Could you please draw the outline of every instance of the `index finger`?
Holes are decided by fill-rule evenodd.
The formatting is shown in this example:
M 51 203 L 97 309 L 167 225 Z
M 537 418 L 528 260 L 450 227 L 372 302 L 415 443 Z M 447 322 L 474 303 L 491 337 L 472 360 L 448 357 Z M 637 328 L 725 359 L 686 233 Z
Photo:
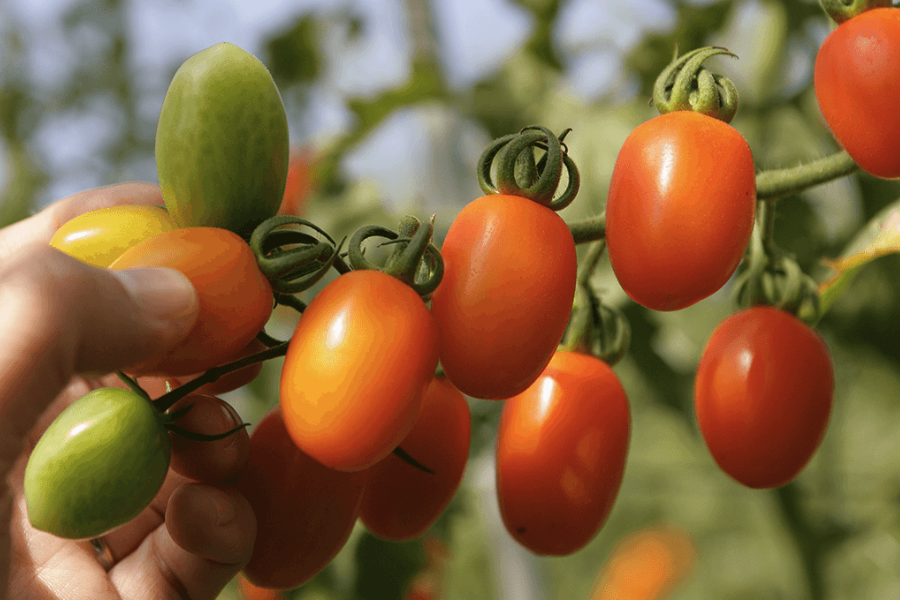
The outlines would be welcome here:
M 37 241 L 48 243 L 60 225 L 82 214 L 103 208 L 122 205 L 163 205 L 163 199 L 159 185 L 149 183 L 133 182 L 102 187 L 84 191 L 55 202 L 34 215 L 0 230 L 0 259 L 7 257 L 16 250 L 26 245 Z

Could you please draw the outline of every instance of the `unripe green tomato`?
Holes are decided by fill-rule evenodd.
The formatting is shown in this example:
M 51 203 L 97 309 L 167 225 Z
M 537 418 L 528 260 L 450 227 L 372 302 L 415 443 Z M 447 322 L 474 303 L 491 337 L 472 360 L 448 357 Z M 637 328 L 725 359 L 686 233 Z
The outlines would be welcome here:
M 29 520 L 35 528 L 67 539 L 87 539 L 100 536 L 132 519 L 147 507 L 162 485 L 168 470 L 171 452 L 169 435 L 163 424 L 162 417 L 149 402 L 133 391 L 117 388 L 101 388 L 88 393 L 63 411 L 44 433 L 29 458 L 25 471 L 24 488 Z
M 289 141 L 286 115 L 280 94 L 268 70 L 257 58 L 233 44 L 220 43 L 199 52 L 188 58 L 175 73 L 164 100 L 158 123 L 155 152 L 159 180 L 165 203 L 176 222 L 181 227 L 207 226 L 228 229 L 246 237 L 262 221 L 277 214 L 283 197 L 289 158 Z
M 165 209 L 158 206 L 136 205 L 122 205 L 95 210 L 79 215 L 60 226 L 49 242 L 51 246 L 88 264 L 104 268 L 108 266 L 128 249 L 142 241 L 164 232 L 179 228 Z

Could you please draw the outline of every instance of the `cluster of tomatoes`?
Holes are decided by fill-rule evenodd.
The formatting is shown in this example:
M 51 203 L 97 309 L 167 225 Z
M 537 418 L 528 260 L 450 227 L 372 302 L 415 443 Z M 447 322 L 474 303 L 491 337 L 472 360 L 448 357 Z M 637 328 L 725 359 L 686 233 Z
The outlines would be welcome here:
M 485 152 L 478 173 L 487 195 L 467 205 L 453 221 L 439 252 L 431 244 L 432 224 L 406 221 L 398 233 L 379 229 L 353 237 L 349 253 L 304 234 L 282 230 L 260 242 L 256 233 L 278 212 L 288 166 L 287 126 L 278 92 L 263 64 L 233 45 L 221 43 L 190 58 L 174 77 L 160 117 L 156 159 L 166 207 L 122 206 L 83 215 L 61 226 L 51 244 L 82 260 L 109 269 L 163 266 L 178 269 L 192 281 L 200 299 L 200 316 L 188 337 L 175 348 L 126 369 L 129 389 L 97 389 L 70 406 L 47 430 L 29 460 L 25 481 L 29 516 L 35 527 L 74 539 L 96 537 L 130 520 L 151 502 L 170 466 L 173 440 L 192 437 L 183 424 L 212 400 L 173 391 L 151 401 L 132 377 L 187 377 L 229 363 L 232 388 L 255 377 L 259 360 L 284 354 L 279 404 L 255 426 L 237 485 L 255 510 L 259 534 L 245 577 L 264 588 L 297 588 L 325 567 L 344 546 L 357 519 L 382 539 L 403 540 L 421 536 L 446 509 L 460 483 L 469 453 L 471 422 L 467 398 L 504 401 L 497 437 L 497 496 L 508 533 L 537 555 L 565 555 L 580 549 L 596 535 L 613 506 L 624 471 L 630 432 L 629 401 L 610 364 L 591 354 L 585 332 L 599 326 L 597 298 L 572 306 L 579 285 L 586 286 L 590 276 L 579 277 L 574 234 L 556 212 L 575 197 L 578 175 L 559 138 L 540 126 L 498 140 Z M 702 61 L 726 50 L 708 47 L 677 58 L 659 80 L 653 100 L 664 114 L 637 127 L 622 147 L 612 177 L 601 238 L 619 283 L 631 298 L 652 310 L 671 311 L 691 305 L 722 289 L 744 259 L 757 217 L 756 171 L 747 141 L 728 123 L 737 108 L 733 85 L 704 71 Z M 830 354 L 820 335 L 788 311 L 760 304 L 740 311 L 718 326 L 705 348 L 696 376 L 696 412 L 700 430 L 717 464 L 736 480 L 755 489 L 785 485 L 805 467 L 822 439 L 831 410 L 834 381 Z M 844 147 L 865 170 L 882 177 L 900 177 L 894 130 L 849 107 L 884 91 L 839 65 L 865 39 L 889 28 L 900 41 L 900 10 L 878 7 L 849 19 L 825 42 L 816 65 L 816 88 L 825 118 Z M 291 341 L 279 344 L 261 333 L 277 301 L 303 311 Z M 374 268 L 362 255 L 360 241 L 370 235 L 387 236 L 396 249 L 384 267 Z M 288 297 L 333 267 L 341 273 L 305 306 Z M 91 458 L 98 444 L 116 443 L 121 462 L 99 473 Z M 90 480 L 96 485 L 63 495 L 45 491 L 71 477 Z M 95 501 L 110 489 L 120 490 L 113 502 Z M 569 187 L 557 193 L 565 171 Z M 288 218 L 269 227 L 301 223 Z M 98 440 L 104 427 L 113 438 Z

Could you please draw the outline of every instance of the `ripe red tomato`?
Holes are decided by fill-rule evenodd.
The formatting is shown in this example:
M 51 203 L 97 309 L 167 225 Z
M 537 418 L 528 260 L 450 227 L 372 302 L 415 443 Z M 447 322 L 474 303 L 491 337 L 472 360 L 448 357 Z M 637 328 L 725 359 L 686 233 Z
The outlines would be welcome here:
M 441 248 L 445 269 L 442 281 L 432 298 L 431 310 L 440 333 L 440 359 L 447 377 L 461 392 L 473 397 L 487 399 L 503 399 L 522 392 L 538 377 L 553 355 L 566 327 L 574 298 L 577 262 L 574 240 L 565 222 L 551 210 L 523 197 L 499 194 L 481 197 L 465 207 L 451 225 Z
M 430 474 L 413 466 L 392 453 L 369 469 L 369 478 L 363 497 L 360 517 L 370 532 L 386 540 L 399 541 L 419 537 L 437 520 L 449 503 L 460 484 L 468 457 L 471 434 L 471 417 L 466 398 L 445 378 L 435 378 L 428 387 L 419 416 L 413 428 L 400 445 L 404 451 L 435 473 Z
M 818 333 L 790 314 L 772 307 L 758 306 L 736 313 L 721 323 L 710 337 L 699 364 L 695 384 L 695 408 L 700 431 L 713 457 L 722 470 L 742 484 L 752 488 L 771 488 L 785 485 L 794 479 L 809 461 L 821 442 L 828 423 L 833 403 L 834 377 L 830 355 L 827 346 Z
M 606 238 L 610 261 L 618 281 L 633 300 L 651 309 L 663 311 L 677 310 L 695 303 L 719 290 L 735 271 L 748 245 L 754 222 L 756 206 L 755 168 L 748 144 L 734 128 L 711 117 L 687 111 L 663 114 L 640 125 L 630 135 L 621 149 L 613 172 L 606 208 Z
M 257 424 L 251 436 L 249 459 L 236 485 L 251 504 L 257 519 L 257 535 L 252 557 L 242 572 L 256 586 L 278 589 L 291 589 L 302 585 L 327 566 L 345 544 L 349 537 L 359 513 L 360 503 L 368 472 L 345 473 L 324 467 L 296 447 L 287 432 L 280 408 L 275 407 Z
M 843 23 L 828 35 L 817 54 L 814 72 L 814 85 L 820 109 L 833 135 L 862 169 L 876 176 L 884 178 L 900 178 L 900 118 L 895 107 L 895 100 L 900 94 L 900 11 L 893 8 L 877 8 L 862 13 Z
M 273 293 L 270 284 L 260 271 L 249 245 L 236 234 L 227 230 L 208 227 L 195 227 L 165 232 L 131 247 L 109 266 L 112 270 L 148 267 L 170 267 L 181 271 L 194 285 L 200 300 L 200 313 L 192 332 L 176 348 L 164 354 L 155 356 L 127 370 L 136 375 L 178 376 L 198 373 L 225 362 L 244 349 L 265 325 L 273 309 Z
M 410 431 L 418 415 L 426 388 L 434 376 L 438 358 L 437 330 L 425 303 L 410 287 L 392 276 L 376 271 L 360 270 L 341 275 L 318 293 L 303 313 L 287 350 L 280 383 L 280 400 L 286 426 L 295 443 L 309 455 L 328 467 L 348 471 L 365 469 L 389 455 Z
M 623 476 L 630 433 L 630 411 L 625 392 L 609 365 L 591 356 L 573 352 L 558 352 L 538 379 L 523 393 L 507 400 L 503 408 L 497 436 L 497 491 L 501 515 L 508 532 L 522 545 L 538 555 L 566 555 L 581 549 L 596 535 L 612 508 Z

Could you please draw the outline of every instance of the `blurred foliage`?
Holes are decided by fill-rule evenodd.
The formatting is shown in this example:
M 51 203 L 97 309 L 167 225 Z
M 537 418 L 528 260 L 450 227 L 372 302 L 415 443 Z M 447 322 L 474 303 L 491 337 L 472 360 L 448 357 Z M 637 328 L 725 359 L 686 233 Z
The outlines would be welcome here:
M 473 165 L 486 141 L 532 124 L 575 129 L 566 141 L 584 179 L 579 199 L 561 215 L 572 222 L 601 212 L 618 149 L 634 126 L 655 115 L 647 104 L 653 80 L 676 50 L 714 44 L 736 51 L 740 59 L 714 58 L 708 68 L 732 77 L 741 92 L 741 107 L 733 124 L 748 140 L 759 169 L 785 167 L 831 153 L 837 148 L 819 115 L 811 85 L 812 60 L 830 25 L 814 0 L 657 1 L 673 18 L 626 44 L 609 32 L 628 4 L 600 3 L 610 19 L 596 22 L 597 39 L 585 48 L 562 43 L 559 21 L 576 0 L 515 0 L 506 6 L 529 17 L 531 25 L 522 43 L 486 74 L 463 86 L 448 83 L 445 30 L 435 19 L 437 0 L 397 0 L 404 18 L 393 27 L 409 40 L 408 76 L 396 85 L 362 94 L 335 83 L 335 53 L 372 35 L 372 18 L 348 3 L 298 12 L 261 40 L 262 56 L 282 90 L 295 142 L 314 145 L 317 155 L 316 189 L 307 216 L 339 238 L 370 222 L 392 227 L 403 212 L 436 213 L 438 241 L 459 209 L 478 194 Z M 623 309 L 633 328 L 631 351 L 616 368 L 633 406 L 633 434 L 623 487 L 610 519 L 595 540 L 582 551 L 566 558 L 538 559 L 515 545 L 504 531 L 493 496 L 491 452 L 500 403 L 472 402 L 474 432 L 471 459 L 462 490 L 432 532 L 448 545 L 440 598 L 455 600 L 557 598 L 588 600 L 596 578 L 620 537 L 660 522 L 674 523 L 690 535 L 698 553 L 693 571 L 670 599 L 894 599 L 900 596 L 900 477 L 895 458 L 900 452 L 900 310 L 900 257 L 893 254 L 866 264 L 819 326 L 835 357 L 837 388 L 833 420 L 817 456 L 795 483 L 775 491 L 746 490 L 717 470 L 697 431 L 692 410 L 693 372 L 708 335 L 732 309 L 728 289 L 678 313 L 652 313 L 629 301 L 604 261 L 593 278 L 605 300 Z M 152 180 L 154 122 L 168 79 L 155 83 L 131 67 L 135 41 L 127 35 L 128 3 L 115 0 L 68 2 L 59 24 L 71 67 L 51 83 L 30 70 L 37 41 L 21 33 L 12 10 L 0 4 L 0 187 L 0 225 L 18 220 L 55 198 L 64 183 L 98 185 L 138 177 Z M 838 257 L 864 224 L 900 196 L 898 183 L 856 175 L 779 201 L 775 240 L 822 282 L 832 273 L 821 261 Z M 425 565 L 421 545 L 380 542 L 358 527 L 346 549 L 319 577 L 289 596 L 296 598 L 398 599 Z M 64 164 L 50 164 L 41 132 L 83 115 L 102 115 L 113 132 Z M 624 67 L 606 94 L 586 95 L 575 90 L 571 78 L 582 52 L 610 51 Z M 226 396 L 252 423 L 276 403 L 280 361 L 271 361 L 254 384 Z M 347 123 L 315 137 L 308 121 L 317 93 L 337 97 Z M 420 125 L 417 139 L 393 146 L 380 140 L 386 130 L 409 121 Z M 277 310 L 268 332 L 286 340 L 296 320 Z M 383 164 L 360 175 L 360 157 L 375 154 Z M 221 598 L 237 599 L 234 585 Z M 187 54 L 167 67 L 170 76 Z

